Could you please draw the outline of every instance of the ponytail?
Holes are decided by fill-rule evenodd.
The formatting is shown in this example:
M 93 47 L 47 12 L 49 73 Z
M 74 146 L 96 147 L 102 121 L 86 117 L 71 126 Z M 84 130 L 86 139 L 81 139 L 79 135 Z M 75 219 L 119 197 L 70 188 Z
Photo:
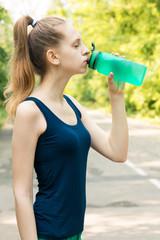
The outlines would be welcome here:
M 8 64 L 10 71 L 10 75 L 9 80 L 5 88 L 4 95 L 5 99 L 4 104 L 6 104 L 6 109 L 8 113 L 8 117 L 5 121 L 11 120 L 14 118 L 18 104 L 20 103 L 31 94 L 34 89 L 35 85 L 35 77 L 34 73 L 40 76 L 41 80 L 45 74 L 47 70 L 47 65 L 45 56 L 47 51 L 50 47 L 60 47 L 60 41 L 64 39 L 64 35 L 62 31 L 56 26 L 58 26 L 67 22 L 64 19 L 52 16 L 43 18 L 44 19 L 39 20 L 33 25 L 33 19 L 28 16 L 24 16 L 17 21 L 14 27 L 13 32 L 14 46 L 14 50 L 12 55 Z M 34 27 L 28 35 L 27 30 L 28 25 L 31 25 Z
M 27 35 L 27 28 L 33 21 L 32 17 L 26 16 L 18 20 L 15 25 L 13 31 L 14 46 L 14 50 L 11 58 L 8 64 L 11 65 L 10 72 L 11 77 L 11 81 L 9 81 L 4 92 L 4 96 L 6 99 L 3 104 L 6 104 L 6 109 L 8 113 L 8 116 L 7 121 L 12 119 L 16 112 L 17 107 L 19 103 L 25 99 L 27 97 L 28 97 L 33 90 L 35 86 L 35 78 L 33 69 L 29 54 L 29 49 Z M 8 93 L 11 96 L 7 98 Z

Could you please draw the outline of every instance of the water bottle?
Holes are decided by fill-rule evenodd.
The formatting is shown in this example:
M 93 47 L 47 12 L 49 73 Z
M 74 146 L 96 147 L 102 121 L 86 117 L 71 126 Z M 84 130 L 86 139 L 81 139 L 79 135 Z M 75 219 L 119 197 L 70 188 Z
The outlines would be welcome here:
M 114 55 L 107 53 L 106 52 L 102 53 L 99 51 L 95 50 L 95 45 L 93 40 L 92 43 L 92 47 L 93 47 L 91 56 L 87 60 L 88 67 L 94 70 L 96 70 L 100 73 L 108 76 L 110 72 L 113 72 L 114 76 L 113 80 L 115 81 L 116 85 L 120 85 L 120 81 L 127 82 L 137 86 L 141 86 L 142 83 L 146 73 L 147 67 L 143 65 Z

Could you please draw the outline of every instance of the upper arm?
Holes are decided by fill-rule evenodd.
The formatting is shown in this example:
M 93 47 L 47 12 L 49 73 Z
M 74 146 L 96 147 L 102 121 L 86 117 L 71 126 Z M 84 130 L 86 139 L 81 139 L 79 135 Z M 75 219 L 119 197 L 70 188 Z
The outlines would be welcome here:
M 32 198 L 33 190 L 33 176 L 34 158 L 36 146 L 39 135 L 39 129 L 38 125 L 39 115 L 34 102 L 23 102 L 18 105 L 13 129 L 12 144 L 12 163 L 13 185 L 13 189 L 14 195 L 24 195 Z
M 82 116 L 81 115 L 81 120 L 86 128 L 89 132 L 91 136 L 91 147 L 98 152 L 104 156 L 112 160 L 113 160 L 113 155 L 111 147 L 109 143 L 107 132 L 106 132 L 95 123 L 88 114 L 86 110 L 71 96 L 69 96 L 71 99 L 75 104 L 80 111 Z

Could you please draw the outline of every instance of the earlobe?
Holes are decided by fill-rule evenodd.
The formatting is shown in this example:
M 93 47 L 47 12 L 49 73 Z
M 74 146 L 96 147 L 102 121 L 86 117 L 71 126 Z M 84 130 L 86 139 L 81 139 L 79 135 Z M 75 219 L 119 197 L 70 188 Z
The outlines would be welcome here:
M 56 55 L 54 51 L 50 49 L 49 49 L 46 54 L 47 58 L 50 63 L 55 65 L 59 65 L 60 61 L 59 60 L 58 55 Z

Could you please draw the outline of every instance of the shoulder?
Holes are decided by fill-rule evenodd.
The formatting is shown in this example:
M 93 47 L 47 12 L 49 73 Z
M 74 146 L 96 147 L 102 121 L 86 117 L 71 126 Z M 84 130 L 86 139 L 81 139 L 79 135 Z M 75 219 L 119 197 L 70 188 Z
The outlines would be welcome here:
M 14 121 L 14 125 L 13 129 L 14 134 L 19 134 L 23 136 L 24 139 L 24 136 L 29 137 L 38 138 L 38 137 L 41 133 L 43 124 L 42 123 L 43 118 L 42 117 L 40 111 L 36 105 L 33 101 L 26 101 L 22 102 L 17 106 L 16 113 Z
M 22 102 L 17 106 L 15 118 L 15 122 L 18 124 L 22 124 L 22 121 L 24 125 L 29 124 L 33 126 L 37 124 L 38 122 L 38 120 L 40 116 L 40 112 L 38 108 L 34 102 L 32 101 L 26 101 Z

